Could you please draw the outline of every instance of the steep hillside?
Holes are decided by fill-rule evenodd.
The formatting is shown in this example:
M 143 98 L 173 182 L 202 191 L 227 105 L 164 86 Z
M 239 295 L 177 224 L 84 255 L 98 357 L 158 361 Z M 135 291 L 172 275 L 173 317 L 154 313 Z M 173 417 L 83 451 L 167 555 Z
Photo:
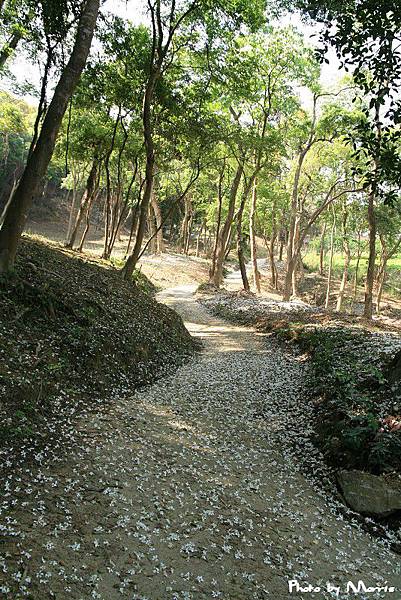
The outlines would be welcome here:
M 84 417 L 86 411 L 105 406 L 119 395 L 127 395 L 135 388 L 151 381 L 174 368 L 193 352 L 194 344 L 179 316 L 170 309 L 156 302 L 149 292 L 150 283 L 142 275 L 133 285 L 122 281 L 118 270 L 97 259 L 80 256 L 54 244 L 31 238 L 24 238 L 14 274 L 0 280 L 0 443 L 9 449 L 27 442 L 31 450 L 59 439 L 60 435 L 68 436 L 70 420 Z

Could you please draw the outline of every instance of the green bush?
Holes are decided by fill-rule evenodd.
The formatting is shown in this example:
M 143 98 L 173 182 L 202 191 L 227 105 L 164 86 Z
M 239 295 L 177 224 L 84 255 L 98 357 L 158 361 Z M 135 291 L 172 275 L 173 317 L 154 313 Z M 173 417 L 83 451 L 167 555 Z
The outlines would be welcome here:
M 316 440 L 331 464 L 349 469 L 356 468 L 370 471 L 377 474 L 401 469 L 401 429 L 385 431 L 383 412 L 384 399 L 390 397 L 391 392 L 379 364 L 374 361 L 366 350 L 366 335 L 347 329 L 322 328 L 322 329 L 304 329 L 298 335 L 298 344 L 311 355 L 312 372 L 310 383 L 314 393 L 319 400 L 316 406 Z

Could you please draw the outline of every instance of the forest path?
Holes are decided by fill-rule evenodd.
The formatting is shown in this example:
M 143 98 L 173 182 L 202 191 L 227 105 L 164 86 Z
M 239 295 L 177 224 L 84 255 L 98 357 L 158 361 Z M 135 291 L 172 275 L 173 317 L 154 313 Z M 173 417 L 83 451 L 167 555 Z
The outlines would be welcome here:
M 106 414 L 95 414 L 81 425 L 83 441 L 63 465 L 44 467 L 35 479 L 47 487 L 46 501 L 39 506 L 34 482 L 27 497 L 24 523 L 18 523 L 25 536 L 24 544 L 31 557 L 22 578 L 35 599 L 166 600 L 220 598 L 226 600 L 356 597 L 325 592 L 326 581 L 345 587 L 348 580 L 374 585 L 385 580 L 401 590 L 400 559 L 359 528 L 338 516 L 330 499 L 300 473 L 296 460 L 285 448 L 287 414 L 298 402 L 306 366 L 301 359 L 249 329 L 233 326 L 213 317 L 193 299 L 193 286 L 183 286 L 162 292 L 158 298 L 180 312 L 190 332 L 204 342 L 204 350 L 174 374 L 112 405 Z M 316 593 L 288 593 L 288 582 L 291 578 L 325 586 Z M 386 598 L 387 594 L 368 594 L 357 598 Z

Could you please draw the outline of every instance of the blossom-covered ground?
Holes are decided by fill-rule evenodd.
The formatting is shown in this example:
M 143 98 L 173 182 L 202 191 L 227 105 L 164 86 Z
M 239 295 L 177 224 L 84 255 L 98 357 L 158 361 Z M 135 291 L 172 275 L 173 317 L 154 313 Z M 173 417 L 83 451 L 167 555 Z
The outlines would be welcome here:
M 149 383 L 173 370 L 194 352 L 194 344 L 178 315 L 153 299 L 150 292 L 154 291 L 152 284 L 136 272 L 136 285 L 122 281 L 120 272 L 104 261 L 69 251 L 59 245 L 24 236 L 18 253 L 15 271 L 7 276 L 0 277 L 0 480 L 4 465 L 1 448 L 14 449 L 17 460 L 24 462 L 41 447 L 58 445 L 65 433 L 70 434 L 72 419 L 127 394 L 137 387 Z M 28 438 L 29 442 L 20 449 L 21 441 Z
M 387 323 L 376 317 L 369 323 L 348 313 L 339 313 L 311 306 L 299 300 L 288 302 L 262 296 L 255 296 L 239 291 L 221 291 L 208 296 L 203 293 L 198 294 L 199 301 L 216 316 L 244 325 L 252 325 L 260 332 L 271 333 L 278 339 L 296 343 L 297 347 L 308 354 L 311 366 L 307 383 L 308 391 L 316 406 L 313 418 L 316 442 L 325 454 L 325 460 L 338 469 L 361 469 L 375 474 L 386 473 L 401 480 L 400 468 L 401 442 L 399 431 L 401 408 L 401 382 L 393 379 L 391 367 L 394 358 L 401 350 L 401 340 L 400 329 L 394 321 Z
M 213 317 L 193 300 L 190 286 L 162 293 L 162 300 L 178 309 L 191 332 L 205 343 L 204 352 L 170 376 L 128 398 L 122 398 L 74 424 L 74 444 L 69 456 L 38 454 L 34 463 L 20 468 L 5 479 L 1 503 L 2 536 L 1 589 L 5 600 L 30 599 L 168 600 L 221 598 L 226 600 L 351 597 L 345 593 L 325 592 L 326 581 L 344 587 L 348 580 L 374 585 L 389 583 L 401 591 L 401 560 L 389 550 L 389 542 L 370 537 L 352 516 L 345 518 L 335 497 L 324 489 L 328 474 L 317 450 L 309 443 L 310 411 L 303 387 L 307 366 L 302 356 L 285 351 L 273 341 L 243 327 L 233 326 Z M 305 594 L 287 592 L 291 578 L 323 586 L 320 592 Z M 387 594 L 360 594 L 358 598 L 386 598 Z M 305 476 L 305 463 L 315 472 Z

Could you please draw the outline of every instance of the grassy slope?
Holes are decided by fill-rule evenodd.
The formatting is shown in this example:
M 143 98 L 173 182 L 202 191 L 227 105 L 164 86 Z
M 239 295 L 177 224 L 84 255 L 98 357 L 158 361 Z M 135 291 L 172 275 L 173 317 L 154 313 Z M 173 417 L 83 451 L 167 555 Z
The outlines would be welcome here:
M 26 437 L 34 447 L 39 439 L 47 443 L 65 429 L 65 420 L 84 413 L 91 406 L 105 405 L 122 394 L 129 394 L 134 388 L 151 381 L 173 368 L 194 351 L 194 345 L 179 316 L 166 306 L 157 303 L 149 294 L 142 291 L 140 283 L 136 285 L 123 282 L 117 270 L 97 259 L 84 258 L 55 245 L 25 237 L 18 257 L 15 273 L 0 280 L 0 443 L 18 446 Z

